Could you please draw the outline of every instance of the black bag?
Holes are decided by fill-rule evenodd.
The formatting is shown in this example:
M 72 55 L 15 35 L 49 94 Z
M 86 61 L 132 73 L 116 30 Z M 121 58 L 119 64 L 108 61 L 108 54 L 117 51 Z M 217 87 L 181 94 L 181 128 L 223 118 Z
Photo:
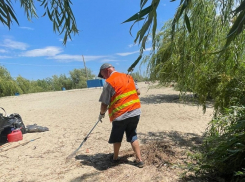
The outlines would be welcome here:
M 0 142 L 6 142 L 7 140 L 7 135 L 14 129 L 20 129 L 23 135 L 24 134 L 26 133 L 26 128 L 24 124 L 20 115 L 16 113 L 11 114 L 8 116 L 7 117 L 6 111 L 2 108 L 0 107 L 5 113 L 5 115 L 4 116 L 1 112 L 0 115 Z

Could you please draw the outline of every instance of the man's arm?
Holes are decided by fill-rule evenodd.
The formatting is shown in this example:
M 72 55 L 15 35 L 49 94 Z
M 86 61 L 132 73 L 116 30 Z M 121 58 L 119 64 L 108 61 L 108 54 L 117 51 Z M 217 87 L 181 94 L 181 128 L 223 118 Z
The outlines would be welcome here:
M 137 93 L 137 95 L 140 95 L 140 90 L 138 89 L 136 89 Z
M 106 113 L 108 105 L 107 105 L 103 103 L 101 103 L 100 114 L 103 115 Z
M 140 91 L 138 85 L 136 84 L 138 83 L 134 81 L 135 86 L 137 93 L 137 95 L 140 95 Z
M 103 87 L 103 90 L 101 96 L 99 100 L 101 103 L 100 111 L 99 120 L 103 119 L 108 108 L 108 106 L 110 103 L 110 99 L 111 97 L 114 93 L 115 92 L 110 85 L 106 82 Z

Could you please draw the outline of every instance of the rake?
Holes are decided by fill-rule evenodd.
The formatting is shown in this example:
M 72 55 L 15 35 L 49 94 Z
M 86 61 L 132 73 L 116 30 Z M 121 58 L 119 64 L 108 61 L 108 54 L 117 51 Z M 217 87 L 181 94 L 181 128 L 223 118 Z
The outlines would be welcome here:
M 85 141 L 89 138 L 88 137 L 99 122 L 100 121 L 99 119 L 87 135 L 82 142 L 78 148 L 66 158 L 66 162 L 67 162 L 76 155 L 77 151 L 81 148 L 84 143 L 85 142 L 87 142 Z

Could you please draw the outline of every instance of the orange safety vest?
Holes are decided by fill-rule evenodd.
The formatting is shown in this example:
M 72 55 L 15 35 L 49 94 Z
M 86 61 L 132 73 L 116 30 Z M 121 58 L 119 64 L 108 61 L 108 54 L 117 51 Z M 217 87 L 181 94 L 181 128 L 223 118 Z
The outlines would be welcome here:
M 110 104 L 108 108 L 109 116 L 111 122 L 118 117 L 127 112 L 130 111 L 140 108 L 140 101 L 136 91 L 134 81 L 132 77 L 123 73 L 114 72 L 106 81 L 107 82 L 114 88 L 115 92 L 115 94 L 111 97 Z

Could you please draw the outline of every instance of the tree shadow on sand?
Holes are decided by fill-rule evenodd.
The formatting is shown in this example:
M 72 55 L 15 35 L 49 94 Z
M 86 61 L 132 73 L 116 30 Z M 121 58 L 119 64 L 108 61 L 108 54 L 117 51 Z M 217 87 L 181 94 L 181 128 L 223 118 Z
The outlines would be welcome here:
M 108 154 L 102 153 L 98 153 L 94 155 L 78 155 L 74 158 L 77 160 L 80 160 L 80 164 L 83 165 L 91 166 L 97 169 L 98 170 L 103 171 L 116 166 L 125 163 L 123 164 L 128 164 L 133 165 L 133 162 L 129 161 L 128 158 L 133 156 L 133 152 L 132 154 L 126 154 L 120 157 L 120 159 L 119 163 L 114 163 L 110 162 L 110 157 L 114 154 L 110 153 Z
M 154 146 L 150 146 L 148 145 L 152 143 L 156 144 L 155 143 L 157 142 L 164 143 L 165 149 L 169 150 L 168 151 L 168 154 L 174 155 L 175 151 L 170 151 L 169 147 L 167 147 L 167 145 L 171 145 L 172 147 L 173 143 L 175 146 L 187 148 L 191 148 L 202 143 L 202 137 L 196 134 L 192 133 L 183 133 L 175 131 L 163 131 L 161 132 L 148 132 L 147 134 L 143 133 L 138 133 L 138 136 L 140 139 L 141 144 L 143 144 L 142 149 L 142 153 L 146 153 L 143 151 L 145 151 L 149 150 L 149 146 L 151 149 Z M 92 155 L 76 155 L 75 159 L 80 161 L 80 164 L 83 165 L 91 166 L 98 170 L 103 171 L 113 167 L 120 164 L 127 164 L 134 165 L 134 163 L 127 159 L 134 156 L 134 154 L 132 150 L 128 150 L 126 151 L 120 151 L 120 162 L 116 164 L 110 162 L 110 156 L 114 155 L 111 153 L 99 153 Z M 146 145 L 148 146 L 143 146 Z
M 197 134 L 193 133 L 187 133 L 176 131 L 163 131 L 161 132 L 148 132 L 147 134 L 143 133 L 138 133 L 138 135 L 142 144 L 146 144 L 151 142 L 154 141 L 169 141 L 173 142 L 180 147 L 194 147 L 201 144 L 202 142 L 203 137 Z
M 147 95 L 146 97 L 140 97 L 140 100 L 142 104 L 153 104 L 168 103 L 179 103 L 179 95 L 177 94 L 172 94 L 168 95 L 164 94 L 155 94 L 151 95 Z
M 181 96 L 177 94 L 155 94 L 151 95 L 147 95 L 146 97 L 140 97 L 140 100 L 142 104 L 153 104 L 170 103 L 174 103 L 190 105 L 198 106 L 199 105 L 197 99 L 198 98 L 195 98 L 193 94 L 186 94 L 185 96 Z M 211 101 L 207 101 L 206 106 L 208 108 L 213 107 Z
M 188 173 L 188 169 L 187 165 L 192 162 L 188 156 L 190 154 L 196 152 L 203 142 L 203 136 L 193 133 L 187 133 L 176 131 L 163 131 L 159 132 L 138 133 L 139 138 L 142 145 L 141 149 L 142 155 L 147 165 L 155 166 L 157 169 L 163 173 L 180 174 L 187 172 L 187 174 L 175 181 L 179 182 L 196 181 L 203 182 L 210 181 L 209 177 L 201 176 L 195 176 L 192 171 Z M 165 172 L 168 170 L 170 172 Z
M 163 131 L 159 132 L 138 133 L 141 145 L 141 151 L 142 157 L 145 162 L 145 166 L 149 166 L 154 167 L 161 172 L 161 174 L 167 173 L 171 173 L 171 175 L 175 175 L 184 172 L 182 168 L 188 160 L 187 152 L 196 147 L 200 146 L 202 143 L 202 136 L 192 133 L 187 133 L 175 131 Z M 82 167 L 84 165 L 93 167 L 101 172 L 89 173 L 83 174 L 82 176 L 72 180 L 72 182 L 77 180 L 98 179 L 100 173 L 121 164 L 125 164 L 134 165 L 132 160 L 135 156 L 133 151 L 130 149 L 128 150 L 120 151 L 120 162 L 117 164 L 112 164 L 110 161 L 110 157 L 113 153 L 99 153 L 92 155 L 77 155 L 75 160 L 79 160 Z M 203 181 L 203 178 L 188 176 L 189 177 L 184 179 L 180 177 L 179 178 L 178 182 L 190 181 L 191 180 Z
M 126 164 L 133 165 L 135 164 L 127 159 L 133 156 L 133 152 L 132 151 L 126 154 L 121 151 L 120 153 L 124 155 L 120 155 L 120 159 L 119 163 L 111 163 L 110 161 L 110 157 L 114 154 L 110 153 L 99 153 L 92 155 L 78 155 L 74 158 L 79 161 L 80 161 L 80 165 L 82 166 L 84 165 L 93 167 L 99 171 L 96 172 L 86 173 L 81 176 L 76 178 L 70 181 L 73 182 L 82 181 L 86 180 L 93 181 L 100 181 L 99 177 L 101 173 L 109 169 L 117 166 L 121 164 Z
M 82 175 L 82 176 L 75 178 L 69 182 L 80 182 L 86 180 L 87 182 L 88 178 L 91 182 L 93 180 L 90 180 L 95 178 L 96 180 L 97 177 L 100 173 L 101 172 L 94 172 L 90 173 L 87 173 Z M 99 181 L 97 180 L 94 181 Z

